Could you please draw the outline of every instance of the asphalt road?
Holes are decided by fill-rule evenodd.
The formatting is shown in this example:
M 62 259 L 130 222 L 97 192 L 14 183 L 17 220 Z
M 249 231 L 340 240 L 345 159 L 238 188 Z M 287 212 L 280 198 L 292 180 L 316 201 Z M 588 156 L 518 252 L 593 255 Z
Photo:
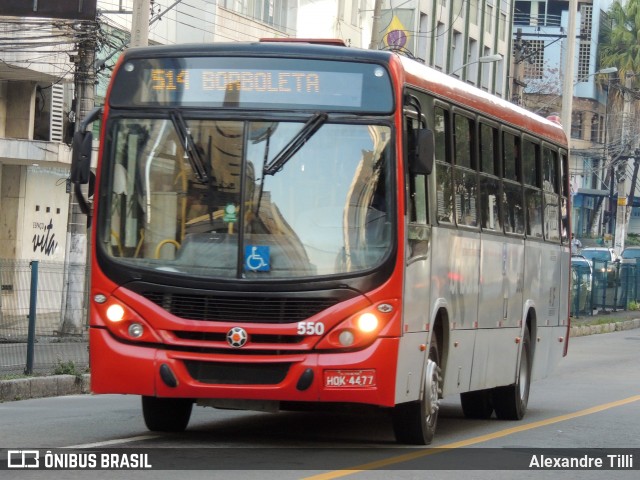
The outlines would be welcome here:
M 389 417 L 360 410 L 347 412 L 319 413 L 288 412 L 273 414 L 195 408 L 189 429 L 183 434 L 161 434 L 148 432 L 144 427 L 138 397 L 118 396 L 75 396 L 27 400 L 0 404 L 0 468 L 4 467 L 9 449 L 67 449 L 63 452 L 150 452 L 156 468 L 167 468 L 162 471 L 50 471 L 0 470 L 1 478 L 213 478 L 258 478 L 262 479 L 321 478 L 483 478 L 637 478 L 640 459 L 640 329 L 570 339 L 570 353 L 550 377 L 532 384 L 528 415 L 521 422 L 464 419 L 457 397 L 445 398 L 433 447 L 447 450 L 400 447 L 394 443 Z M 529 468 L 532 455 L 547 449 L 580 449 L 579 453 L 591 457 L 605 453 L 635 456 L 633 469 L 575 471 L 558 471 Z M 514 463 L 519 471 L 508 470 Z M 193 469 L 186 472 L 170 468 Z

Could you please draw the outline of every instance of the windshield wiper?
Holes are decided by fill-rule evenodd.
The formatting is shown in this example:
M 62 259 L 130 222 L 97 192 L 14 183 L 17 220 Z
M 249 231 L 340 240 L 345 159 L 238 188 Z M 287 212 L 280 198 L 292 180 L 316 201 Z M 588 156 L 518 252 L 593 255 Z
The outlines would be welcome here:
M 317 112 L 308 120 L 302 128 L 269 163 L 264 166 L 263 171 L 263 175 L 273 175 L 279 171 L 304 145 L 328 119 L 327 113 Z
M 188 157 L 190 164 L 197 179 L 202 183 L 206 183 L 208 180 L 208 176 L 203 158 L 201 153 L 194 141 L 189 128 L 179 110 L 175 110 L 170 113 L 170 115 L 172 122 L 180 139 L 185 141 L 183 145 L 186 159 Z

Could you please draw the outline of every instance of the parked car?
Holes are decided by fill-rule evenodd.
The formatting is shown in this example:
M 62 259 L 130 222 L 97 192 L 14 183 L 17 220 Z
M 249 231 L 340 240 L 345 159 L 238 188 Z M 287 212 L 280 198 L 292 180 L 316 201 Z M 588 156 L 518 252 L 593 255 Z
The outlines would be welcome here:
M 623 264 L 631 264 L 636 265 L 636 259 L 640 259 L 640 246 L 631 246 L 633 247 L 628 247 L 624 249 L 621 255 L 621 260 Z
M 589 312 L 591 304 L 591 293 L 592 283 L 591 266 L 588 260 L 584 259 L 584 257 L 576 258 L 581 256 L 572 256 L 571 262 L 572 266 L 571 271 L 571 316 L 578 316 Z
M 588 286 L 589 291 L 591 290 L 593 281 L 593 269 L 592 262 L 582 255 L 578 254 L 571 255 L 571 264 L 572 270 L 575 270 L 578 276 L 575 280 L 579 280 L 579 284 L 583 284 Z M 597 282 L 596 285 L 597 288 Z
M 602 279 L 606 278 L 607 284 L 611 285 L 615 284 L 618 265 L 619 261 L 613 249 L 605 247 L 588 247 L 582 249 L 580 254 L 592 263 L 594 276 L 596 281 L 602 278 Z

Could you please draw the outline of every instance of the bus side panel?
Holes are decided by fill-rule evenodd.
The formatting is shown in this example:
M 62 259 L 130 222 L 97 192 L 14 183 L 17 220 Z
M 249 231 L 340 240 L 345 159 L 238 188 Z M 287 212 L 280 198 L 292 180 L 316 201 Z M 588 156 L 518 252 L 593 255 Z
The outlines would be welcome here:
M 518 349 L 515 339 L 521 334 L 521 328 L 524 262 L 524 247 L 522 239 L 482 234 L 482 251 L 480 277 L 481 283 L 478 319 L 478 333 L 475 343 L 472 375 L 470 389 L 477 390 L 511 384 L 515 381 Z
M 441 361 L 444 373 L 443 394 L 450 394 L 468 390 L 470 382 L 478 304 L 479 249 L 476 232 L 464 232 L 446 228 L 434 228 L 432 233 L 433 243 L 431 290 L 431 306 L 440 303 L 447 305 L 448 323 L 443 327 L 449 331 L 448 340 L 441 352 Z
M 524 275 L 525 281 L 525 300 L 530 300 L 535 306 L 536 322 L 537 326 L 557 326 L 559 316 L 560 290 L 557 283 L 561 278 L 561 263 L 560 246 L 555 247 L 538 241 L 528 241 L 525 257 L 525 271 Z M 526 312 L 524 312 L 523 320 L 526 320 Z
M 544 378 L 557 362 L 556 357 L 561 359 L 564 343 L 558 341 L 558 337 L 564 337 L 566 333 L 566 327 L 560 326 L 565 320 L 560 321 L 561 315 L 567 315 L 560 310 L 566 309 L 566 300 L 561 297 L 563 289 L 558 286 L 563 274 L 562 267 L 564 259 L 563 248 L 559 245 L 555 246 L 535 241 L 528 242 L 525 266 L 525 297 L 531 305 L 535 305 L 536 327 L 532 335 L 533 357 L 532 379 Z M 526 320 L 527 312 L 523 312 L 523 320 Z
M 538 328 L 536 339 L 532 339 L 535 343 L 534 361 L 532 373 L 532 380 L 536 380 L 547 377 L 555 368 L 563 357 L 567 331 L 567 326 L 558 326 L 556 327 L 542 327 Z
M 515 340 L 520 334 L 520 329 L 514 328 L 498 328 L 494 329 L 478 329 L 475 340 L 476 346 L 474 350 L 472 378 L 469 390 L 478 390 L 500 386 L 514 384 L 516 377 L 519 345 Z

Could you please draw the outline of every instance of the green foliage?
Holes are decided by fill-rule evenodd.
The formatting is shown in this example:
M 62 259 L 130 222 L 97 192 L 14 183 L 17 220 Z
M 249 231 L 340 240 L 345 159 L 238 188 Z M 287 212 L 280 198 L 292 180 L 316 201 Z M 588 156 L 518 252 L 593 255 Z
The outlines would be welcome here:
M 78 376 L 82 373 L 78 371 L 74 362 L 70 360 L 66 362 L 62 362 L 59 358 L 56 366 L 55 366 L 53 371 L 54 375 L 71 375 Z
M 617 67 L 621 79 L 625 78 L 627 73 L 634 73 L 640 70 L 640 0 L 616 0 L 611 6 L 607 12 L 610 22 L 610 26 L 604 23 L 600 39 L 600 68 Z
M 625 242 L 625 246 L 640 246 L 640 235 L 636 234 L 628 234 L 626 239 Z
M 640 310 L 640 303 L 637 302 L 633 300 L 628 303 L 628 310 L 633 311 L 635 311 Z

